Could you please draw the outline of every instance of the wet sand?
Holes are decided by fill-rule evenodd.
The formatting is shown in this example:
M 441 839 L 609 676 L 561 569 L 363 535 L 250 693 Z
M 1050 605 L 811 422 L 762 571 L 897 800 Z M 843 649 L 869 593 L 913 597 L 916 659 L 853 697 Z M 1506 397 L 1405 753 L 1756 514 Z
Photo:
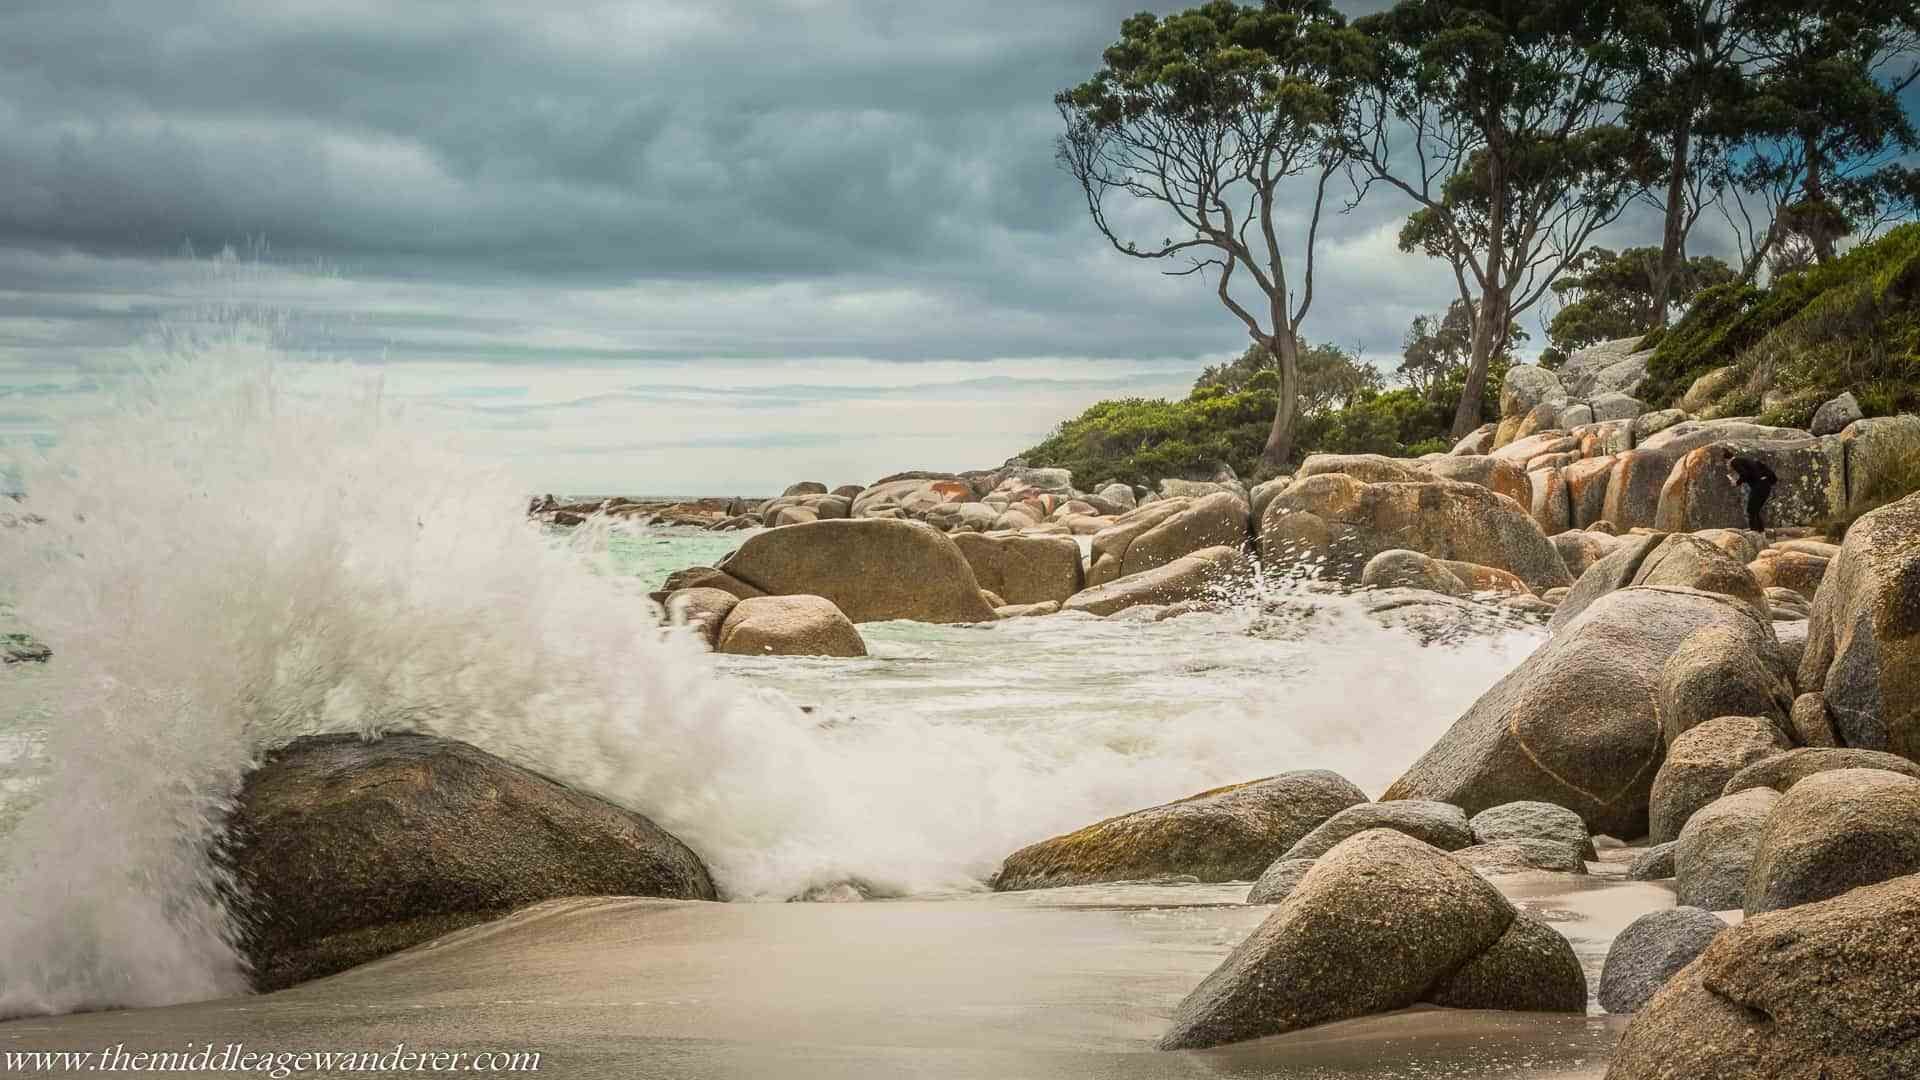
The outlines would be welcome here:
M 1150 1048 L 1174 1006 L 1272 908 L 1243 906 L 1246 886 L 1115 885 L 1017 894 L 839 904 L 705 904 L 626 899 L 557 900 L 322 981 L 266 996 L 0 1024 L 0 1050 L 182 1049 L 188 1044 L 243 1042 L 255 1050 L 539 1050 L 542 1075 L 585 1078 L 1078 1077 L 1118 1079 L 1177 1077 L 1368 1078 L 1402 1080 L 1598 1080 L 1623 1023 L 1619 1019 L 1417 1009 L 1204 1052 L 1162 1053 Z M 1549 919 L 1572 940 L 1594 987 L 1609 942 L 1637 914 L 1673 903 L 1663 886 L 1620 881 L 1621 852 L 1611 852 L 1594 876 L 1514 875 L 1495 879 L 1509 897 Z

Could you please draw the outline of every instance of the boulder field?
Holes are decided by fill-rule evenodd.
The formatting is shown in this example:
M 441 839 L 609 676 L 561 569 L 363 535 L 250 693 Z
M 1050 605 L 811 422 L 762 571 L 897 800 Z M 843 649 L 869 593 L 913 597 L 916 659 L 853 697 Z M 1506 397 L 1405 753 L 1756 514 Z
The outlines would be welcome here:
M 760 526 L 726 561 L 675 573 L 656 598 L 687 633 L 725 651 L 756 623 L 781 640 L 846 642 L 790 651 L 849 656 L 861 622 L 885 619 L 980 623 L 999 618 L 1095 617 L 1143 622 L 1214 605 L 1257 582 L 1292 576 L 1362 593 L 1361 609 L 1383 621 L 1497 609 L 1540 625 L 1539 647 L 1473 704 L 1376 799 L 1331 772 L 1288 772 L 1112 817 L 1009 853 L 990 882 L 999 891 L 1156 880 L 1249 883 L 1246 902 L 1272 908 L 1258 928 L 1175 1009 L 1159 1045 L 1170 1050 L 1208 1047 L 1411 1006 L 1580 1011 L 1587 988 L 1565 938 L 1502 898 L 1490 875 L 1595 873 L 1595 834 L 1632 845 L 1630 879 L 1668 882 L 1682 907 L 1649 912 L 1616 939 L 1598 990 L 1605 1009 L 1634 1014 L 1611 1077 L 1920 1076 L 1920 997 L 1913 962 L 1920 861 L 1920 496 L 1901 487 L 1920 472 L 1920 417 L 1862 417 L 1858 402 L 1829 402 L 1806 431 L 1641 404 L 1646 357 L 1613 344 L 1583 353 L 1558 373 L 1521 365 L 1506 376 L 1500 421 L 1417 463 L 1367 455 L 1320 455 L 1250 488 L 1229 472 L 1134 487 L 1014 463 L 986 472 L 900 474 L 855 490 L 808 483 L 731 517 Z M 1755 522 L 1728 466 L 1737 457 L 1765 463 L 1779 478 Z

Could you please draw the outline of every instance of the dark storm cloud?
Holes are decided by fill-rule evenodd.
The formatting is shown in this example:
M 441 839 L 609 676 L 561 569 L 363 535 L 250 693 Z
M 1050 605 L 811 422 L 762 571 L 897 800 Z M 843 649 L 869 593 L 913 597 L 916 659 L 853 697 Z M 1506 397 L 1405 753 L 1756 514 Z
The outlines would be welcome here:
M 321 264 L 356 282 L 435 282 L 439 296 L 326 326 L 326 347 L 405 360 L 622 364 L 698 357 L 860 356 L 888 360 L 1009 357 L 1199 357 L 1243 348 L 1246 336 L 1195 279 L 1170 280 L 1113 252 L 1094 234 L 1075 186 L 1053 163 L 1054 91 L 1088 75 L 1137 0 L 636 0 L 543 5 L 517 0 L 400 3 L 389 0 L 19 0 L 0 9 L 0 253 L 78 251 L 105 258 L 76 270 L 42 262 L 0 299 L 0 315 L 70 311 L 72 345 L 167 312 L 135 260 L 266 240 L 278 264 Z M 1309 335 L 1391 354 L 1412 315 L 1444 306 L 1452 288 L 1445 273 L 1392 253 L 1391 226 L 1408 208 L 1383 197 L 1322 224 L 1321 288 Z M 530 341 L 528 308 L 498 315 L 497 294 L 447 292 L 517 285 L 568 321 L 567 291 L 654 286 L 624 332 Z M 46 278 L 92 273 L 89 286 Z M 664 296 L 701 311 L 688 320 Z
M 1134 0 L 1039 4 L 609 4 L 550 11 L 525 3 L 368 5 L 172 2 L 17 4 L 0 16 L 0 168 L 10 180 L 0 202 L 0 240 L 148 254 L 266 236 L 281 250 L 433 272 L 511 269 L 578 274 L 815 274 L 905 260 L 963 264 L 983 228 L 1053 232 L 1076 224 L 1070 191 L 1051 164 L 1051 92 L 1084 72 Z

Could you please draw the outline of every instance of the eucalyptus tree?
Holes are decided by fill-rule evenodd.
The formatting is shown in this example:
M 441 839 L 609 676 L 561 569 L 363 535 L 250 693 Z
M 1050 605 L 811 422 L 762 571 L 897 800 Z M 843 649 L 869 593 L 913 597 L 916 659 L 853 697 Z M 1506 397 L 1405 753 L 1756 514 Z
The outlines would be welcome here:
M 1682 303 L 1685 281 L 1698 277 L 1687 254 L 1688 237 L 1708 207 L 1721 204 L 1741 151 L 1753 134 L 1753 118 L 1746 107 L 1750 72 L 1763 58 L 1764 37 L 1760 32 L 1760 7 L 1775 0 L 1637 0 L 1623 9 L 1623 41 L 1639 73 L 1625 95 L 1625 121 L 1649 140 L 1656 179 L 1640 194 L 1662 217 L 1662 241 L 1652 260 L 1638 251 L 1646 279 L 1646 310 L 1655 326 L 1665 326 L 1674 303 Z
M 1615 0 L 1403 0 L 1391 10 L 1355 22 L 1373 47 L 1373 74 L 1350 116 L 1347 148 L 1356 169 L 1356 198 L 1378 183 L 1397 189 L 1416 204 L 1400 238 L 1402 249 L 1424 251 L 1451 264 L 1460 296 L 1474 314 L 1470 360 L 1453 430 L 1460 436 L 1479 425 L 1490 360 L 1507 346 L 1510 325 L 1547 294 L 1551 282 L 1647 184 L 1648 147 L 1621 121 L 1622 103 L 1636 73 L 1625 39 L 1626 5 Z
M 1253 342 L 1278 360 L 1278 403 L 1261 459 L 1270 466 L 1282 466 L 1291 452 L 1298 412 L 1302 325 L 1314 301 L 1314 254 L 1329 181 L 1343 168 L 1339 126 L 1367 59 L 1365 42 L 1327 0 L 1271 0 L 1258 7 L 1220 0 L 1171 15 L 1129 17 L 1092 78 L 1055 96 L 1066 129 L 1059 141 L 1059 160 L 1081 185 L 1093 223 L 1117 251 L 1140 260 L 1174 262 L 1170 275 L 1208 278 L 1220 302 L 1243 325 Z
M 1833 258 L 1838 241 L 1850 233 L 1871 230 L 1883 214 L 1910 211 L 1920 182 L 1902 159 L 1920 149 L 1920 137 L 1900 97 L 1920 79 L 1920 5 L 1911 0 L 1770 0 L 1752 5 L 1750 29 L 1757 36 L 1760 58 L 1751 66 L 1752 84 L 1742 108 L 1753 137 L 1727 170 L 1740 195 L 1757 199 L 1763 213 L 1756 219 L 1743 203 L 1747 236 L 1743 273 L 1751 278 L 1777 245 L 1791 237 L 1803 238 L 1817 262 Z

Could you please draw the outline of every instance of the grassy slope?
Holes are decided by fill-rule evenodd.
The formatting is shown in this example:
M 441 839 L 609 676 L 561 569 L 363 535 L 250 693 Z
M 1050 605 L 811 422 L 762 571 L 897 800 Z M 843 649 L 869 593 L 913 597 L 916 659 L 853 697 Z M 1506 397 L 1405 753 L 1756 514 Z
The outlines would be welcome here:
M 1644 395 L 1655 406 L 1675 403 L 1702 374 L 1731 364 L 1738 375 L 1712 405 L 1714 415 L 1762 415 L 1762 395 L 1774 390 L 1778 399 L 1762 416 L 1768 422 L 1802 427 L 1821 403 L 1850 389 L 1869 416 L 1920 410 L 1920 224 L 1904 226 L 1825 265 L 1783 277 L 1767 289 L 1741 285 L 1722 286 L 1702 293 L 1684 319 L 1650 340 L 1657 345 Z

